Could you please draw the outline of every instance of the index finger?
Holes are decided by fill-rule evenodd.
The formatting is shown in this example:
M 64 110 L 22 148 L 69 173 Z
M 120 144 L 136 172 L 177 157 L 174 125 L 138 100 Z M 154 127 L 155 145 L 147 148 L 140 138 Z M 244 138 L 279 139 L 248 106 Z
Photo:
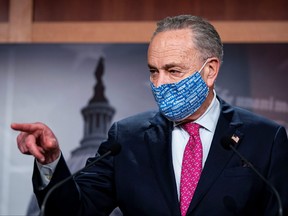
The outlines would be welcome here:
M 26 132 L 28 133 L 32 133 L 38 130 L 42 130 L 44 127 L 44 125 L 40 123 L 12 123 L 11 126 L 12 129 L 18 131 Z

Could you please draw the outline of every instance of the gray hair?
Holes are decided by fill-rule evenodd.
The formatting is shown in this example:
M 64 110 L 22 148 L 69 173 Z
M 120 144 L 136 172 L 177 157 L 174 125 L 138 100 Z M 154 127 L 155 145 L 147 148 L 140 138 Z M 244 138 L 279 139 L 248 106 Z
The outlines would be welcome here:
M 186 29 L 191 29 L 194 37 L 192 38 L 194 45 L 195 43 L 196 48 L 200 53 L 201 57 L 205 60 L 211 57 L 216 57 L 220 60 L 221 64 L 223 60 L 223 45 L 220 37 L 218 33 L 212 24 L 211 24 L 206 20 L 202 18 L 197 16 L 187 15 L 181 15 L 173 17 L 167 17 L 157 23 L 157 27 L 151 39 L 156 35 L 161 32 L 173 30 Z

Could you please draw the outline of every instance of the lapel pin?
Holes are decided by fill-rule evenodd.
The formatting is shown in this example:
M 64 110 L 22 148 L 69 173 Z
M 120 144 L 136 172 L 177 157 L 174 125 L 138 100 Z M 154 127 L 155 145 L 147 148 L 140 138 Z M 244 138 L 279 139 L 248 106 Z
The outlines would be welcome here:
M 240 139 L 237 135 L 233 134 L 231 138 L 237 145 Z

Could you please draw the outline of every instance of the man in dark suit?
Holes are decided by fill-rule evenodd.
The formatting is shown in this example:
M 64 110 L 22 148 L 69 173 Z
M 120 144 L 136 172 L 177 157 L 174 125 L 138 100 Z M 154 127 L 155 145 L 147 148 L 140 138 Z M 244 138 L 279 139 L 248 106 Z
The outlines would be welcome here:
M 204 216 L 253 215 L 277 215 L 279 207 L 276 197 L 264 181 L 255 174 L 246 162 L 242 161 L 237 154 L 222 147 L 224 137 L 228 137 L 225 142 L 233 144 L 275 188 L 279 193 L 284 212 L 287 216 L 288 198 L 288 143 L 285 129 L 273 122 L 244 110 L 229 105 L 216 95 L 214 86 L 223 57 L 222 43 L 218 34 L 212 25 L 199 17 L 183 15 L 167 18 L 159 22 L 148 49 L 148 64 L 150 71 L 151 88 L 159 107 L 159 112 L 146 112 L 114 123 L 109 132 L 108 139 L 100 146 L 97 156 L 102 155 L 115 143 L 121 145 L 121 152 L 115 156 L 108 156 L 61 186 L 50 195 L 46 208 L 46 215 L 108 215 L 118 205 L 124 215 L 161 216 L 199 215 Z M 47 126 L 41 123 L 19 124 L 11 124 L 12 129 L 21 131 L 17 138 L 18 147 L 22 153 L 36 157 L 33 176 L 33 186 L 40 205 L 48 191 L 58 182 L 70 176 L 70 174 L 54 134 Z M 185 127 L 198 125 L 193 134 Z M 193 171 L 185 171 L 184 163 L 191 160 L 188 164 Z M 200 143 L 195 151 L 187 143 Z M 186 149 L 194 151 L 195 155 L 186 157 Z M 184 179 L 184 173 L 191 175 L 191 179 Z M 189 199 L 183 195 L 189 193 Z

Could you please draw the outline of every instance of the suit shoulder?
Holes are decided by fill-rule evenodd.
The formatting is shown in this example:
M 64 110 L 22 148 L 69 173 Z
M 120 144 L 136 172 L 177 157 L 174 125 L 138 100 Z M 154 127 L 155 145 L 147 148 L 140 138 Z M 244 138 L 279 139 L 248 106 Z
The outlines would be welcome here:
M 268 124 L 276 125 L 276 122 L 273 121 L 269 119 L 268 118 L 261 115 L 248 110 L 244 109 L 240 107 L 235 107 L 236 112 L 240 115 L 243 120 L 249 120 L 258 122 L 262 122 Z
M 144 112 L 133 115 L 118 121 L 117 124 L 120 125 L 132 125 L 130 126 L 137 125 L 141 125 L 149 123 L 158 113 L 158 111 L 146 111 L 148 112 Z
M 250 125 L 250 127 L 254 127 L 258 129 L 261 127 L 261 130 L 263 130 L 267 129 L 267 131 L 274 131 L 275 133 L 280 129 L 278 128 L 284 127 L 275 121 L 268 118 L 259 114 L 257 114 L 253 112 L 242 108 L 236 107 L 235 109 L 238 114 L 245 125 Z
M 220 99 L 220 100 L 222 107 L 222 111 L 227 118 L 235 122 L 241 122 L 246 125 L 255 126 L 260 127 L 258 126 L 262 126 L 272 128 L 277 128 L 281 127 L 281 125 L 274 121 L 266 117 L 243 108 L 236 106 L 232 106 L 228 104 L 224 101 Z

